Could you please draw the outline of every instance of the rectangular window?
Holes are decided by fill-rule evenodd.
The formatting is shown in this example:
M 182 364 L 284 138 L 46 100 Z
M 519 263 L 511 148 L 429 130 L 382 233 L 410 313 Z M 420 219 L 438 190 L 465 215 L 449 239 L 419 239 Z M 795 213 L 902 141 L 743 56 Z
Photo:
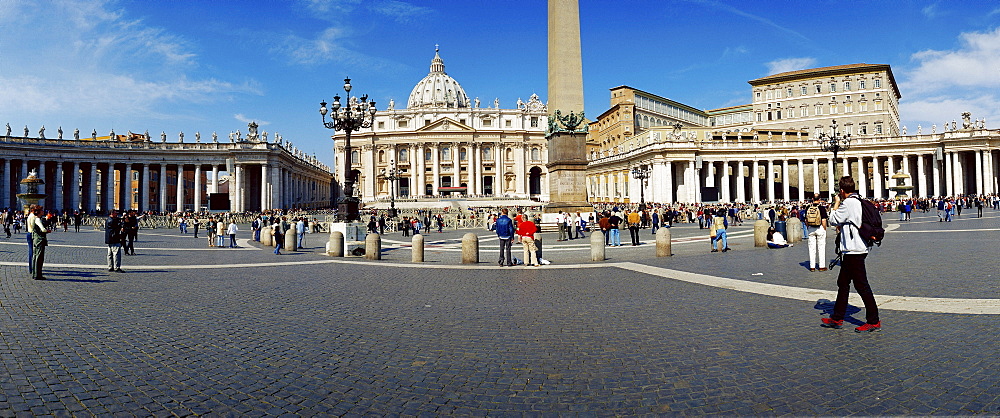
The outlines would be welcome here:
M 818 94 L 822 93 L 821 90 L 821 85 L 817 84 L 815 87 L 815 93 Z
M 467 123 L 466 119 L 460 119 L 460 121 L 459 122 L 464 125 L 467 125 Z
M 538 117 L 531 117 L 530 122 L 530 126 L 534 128 L 537 128 L 539 119 Z
M 510 128 L 512 125 L 512 121 L 508 119 L 509 120 L 505 120 L 505 127 Z
M 801 115 L 802 117 L 806 117 L 809 116 L 808 111 L 808 107 L 802 107 Z
M 859 88 L 862 90 L 866 89 L 866 81 L 864 80 L 860 80 L 859 83 Z
M 773 97 L 773 92 L 769 90 L 769 91 L 766 92 L 766 98 L 767 100 L 771 100 Z
M 780 116 L 782 115 L 780 110 L 779 109 L 776 113 L 776 119 L 779 120 L 783 117 Z
M 829 90 L 832 93 L 836 92 L 836 84 L 834 83 L 830 83 Z
M 806 86 L 802 86 L 801 89 L 801 95 L 803 96 L 807 95 L 807 88 Z
M 874 82 L 874 88 L 878 89 L 881 88 L 881 79 L 875 79 Z
M 424 122 L 424 126 L 426 126 L 430 124 L 431 120 L 429 119 L 425 119 Z
M 850 91 L 851 89 L 851 82 L 849 81 L 845 81 L 844 84 L 844 90 L 846 91 Z
M 761 97 L 761 93 L 758 91 L 757 93 L 756 91 L 755 97 L 757 101 L 760 101 Z
M 875 124 L 875 134 L 880 135 L 883 133 L 882 125 L 880 124 Z
M 380 121 L 379 123 L 378 121 L 378 128 L 380 129 L 384 129 L 385 125 L 384 121 Z
M 409 123 L 405 120 L 401 120 L 400 122 L 399 120 L 399 127 L 404 128 L 406 128 L 408 124 Z
M 488 127 L 492 126 L 492 120 L 490 119 L 483 119 L 482 124 L 483 126 Z
M 786 97 L 791 97 L 793 96 L 793 92 L 792 88 L 787 88 L 786 95 Z
M 878 111 L 882 111 L 883 109 L 882 101 L 880 100 L 876 100 L 875 103 L 875 110 Z
M 859 131 L 860 134 L 863 135 L 867 135 L 867 125 L 861 125 Z

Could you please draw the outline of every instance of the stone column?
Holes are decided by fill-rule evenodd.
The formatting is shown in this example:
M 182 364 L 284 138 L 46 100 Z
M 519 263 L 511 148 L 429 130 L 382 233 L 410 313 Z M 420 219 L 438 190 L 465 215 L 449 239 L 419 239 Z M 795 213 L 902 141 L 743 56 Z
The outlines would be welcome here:
M 722 191 L 722 201 L 728 203 L 732 201 L 730 187 L 730 183 L 729 164 L 728 160 L 722 160 L 722 183 L 721 187 Z
M 924 154 L 917 154 L 916 169 L 917 167 L 917 180 L 916 185 L 917 189 L 917 197 L 924 197 L 928 196 L 926 184 L 925 163 Z
M 944 152 L 945 168 L 945 190 L 947 196 L 954 196 L 954 179 L 953 175 L 954 171 L 953 166 L 954 166 L 952 152 Z
M 909 161 L 909 155 L 904 155 L 900 158 L 902 159 L 901 166 L 901 170 L 906 174 L 911 176 L 911 179 L 913 174 L 911 173 Z
M 261 190 L 260 199 L 260 205 L 261 211 L 269 209 L 270 205 L 269 201 L 270 193 L 270 184 L 268 176 L 268 165 L 265 161 L 265 163 L 261 164 L 261 179 L 260 186 Z
M 69 162 L 69 174 L 70 172 L 69 181 L 70 181 L 69 190 L 68 209 L 75 211 L 80 208 L 80 176 L 79 163 L 74 161 L 75 162 Z
M 750 176 L 752 196 L 754 203 L 761 203 L 760 183 L 759 174 L 760 164 L 759 160 L 754 159 L 752 163 L 752 171 Z
M 12 184 L 14 184 L 11 174 L 11 158 L 4 158 L 3 174 L 2 181 L 0 181 L 0 204 L 4 207 L 14 207 L 11 203 L 11 196 L 12 194 L 10 189 Z
M 691 161 L 691 165 L 693 166 L 693 184 L 693 201 L 696 203 L 702 203 L 701 184 L 701 173 L 702 167 L 695 165 L 695 161 Z
M 97 192 L 99 187 L 98 164 L 95 160 L 90 163 L 89 178 L 87 184 L 88 201 L 85 209 L 89 211 L 96 211 L 98 208 L 98 196 Z
M 842 160 L 842 164 L 843 176 L 850 176 L 850 168 L 849 161 L 848 157 L 843 157 Z
M 54 194 L 52 203 L 53 205 L 52 209 L 59 211 L 64 210 L 64 197 L 65 193 L 63 163 L 62 161 L 56 161 L 54 173 L 55 177 L 54 190 Z
M 481 195 L 482 193 L 480 185 L 481 182 L 478 174 L 481 167 L 481 163 L 479 159 L 479 155 L 478 148 L 476 143 L 470 143 L 468 161 L 470 162 L 469 167 L 469 180 L 470 194 L 477 195 Z
M 672 203 L 675 201 L 673 189 L 673 165 L 671 161 L 664 162 L 665 172 L 664 179 L 665 183 L 664 192 L 665 190 L 664 198 L 664 202 L 668 203 Z
M 799 201 L 806 201 L 805 190 L 804 161 L 802 158 L 798 158 L 797 162 L 798 176 L 798 197 Z
M 983 170 L 984 169 L 982 150 L 977 150 L 973 152 L 975 156 L 976 190 L 976 194 L 981 196 L 984 192 L 984 183 L 983 179 L 985 174 Z
M 414 172 L 411 178 L 413 184 L 411 184 L 411 196 L 420 196 L 425 194 L 425 160 L 423 147 L 419 144 L 413 144 L 412 149 L 413 159 L 410 166 L 414 167 Z M 497 163 L 497 170 L 499 173 L 501 165 Z
M 743 160 L 738 160 L 736 167 L 736 201 L 742 203 L 746 202 L 746 198 L 745 187 L 746 177 L 744 174 L 744 164 Z
M 782 159 L 782 198 L 787 201 L 792 200 L 790 194 L 790 186 L 789 163 L 789 159 Z
M 988 194 L 994 193 L 995 189 L 994 184 L 994 173 L 995 171 L 993 163 L 992 152 L 993 151 L 988 148 L 984 150 L 984 192 Z
M 873 197 L 877 199 L 884 198 L 883 183 L 882 164 L 879 156 L 873 156 Z
M 931 188 L 933 189 L 932 194 L 935 196 L 942 196 L 943 194 L 941 184 L 942 186 L 942 181 L 940 171 L 940 160 L 936 159 L 933 155 L 930 159 L 931 171 Z
M 774 161 L 768 158 L 766 168 L 767 169 L 766 178 L 767 189 L 765 195 L 769 201 L 774 202 L 776 198 L 774 190 L 775 186 L 774 177 Z
M 837 193 L 836 190 L 839 179 L 835 175 L 833 164 L 836 159 L 830 158 L 827 163 L 828 179 L 828 189 L 829 195 L 828 197 L 832 202 L 834 197 Z
M 237 164 L 235 169 L 236 173 L 235 181 L 236 191 L 237 211 L 241 212 L 245 211 L 245 191 L 243 186 L 245 179 L 245 166 L 242 164 Z
M 819 172 L 820 169 L 819 164 L 819 157 L 814 157 L 812 161 L 813 171 L 813 177 L 812 175 L 813 183 L 812 190 L 814 194 L 821 194 L 821 186 Z M 812 196 L 809 197 L 811 200 Z
M 431 146 L 432 154 L 432 195 L 439 195 L 440 193 L 438 190 L 440 186 L 441 168 L 440 158 L 441 148 L 440 143 L 436 143 Z
M 167 168 L 165 163 L 160 163 L 160 168 L 158 181 L 159 197 L 158 206 L 158 210 L 162 212 L 166 212 L 167 192 Z
M 139 188 L 140 198 L 140 210 L 145 211 L 149 210 L 149 203 L 150 179 L 149 163 L 141 163 L 142 168 Z
M 176 175 L 176 212 L 184 212 L 184 187 L 183 168 L 183 164 L 177 164 Z
M 965 186 L 964 165 L 961 156 L 961 152 L 953 152 L 953 165 L 954 175 L 953 173 L 954 189 L 955 195 L 965 194 Z
M 194 211 L 197 212 L 201 210 L 202 204 L 202 181 L 201 183 L 202 168 L 201 164 L 196 163 L 194 173 Z
M 858 160 L 858 165 L 857 184 L 858 192 L 860 197 L 864 198 L 868 197 L 867 172 L 867 164 L 864 156 L 859 156 L 857 162 Z
M 218 193 L 219 189 L 219 166 L 215 164 L 212 164 L 212 180 L 213 178 L 212 186 L 210 190 L 211 193 Z
M 457 187 L 461 186 L 461 171 L 460 150 L 463 148 L 461 144 L 456 142 L 457 143 L 451 143 L 450 146 L 452 150 L 452 186 Z M 500 123 L 499 119 L 497 123 Z M 465 192 L 468 193 L 468 190 Z

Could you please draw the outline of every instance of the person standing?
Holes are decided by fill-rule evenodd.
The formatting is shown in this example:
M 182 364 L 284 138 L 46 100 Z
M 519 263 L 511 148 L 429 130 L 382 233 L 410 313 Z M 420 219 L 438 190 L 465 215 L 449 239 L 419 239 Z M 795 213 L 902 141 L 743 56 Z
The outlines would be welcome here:
M 133 212 L 129 212 L 127 216 L 123 219 L 123 224 L 126 235 L 125 238 L 124 253 L 127 255 L 135 255 L 134 247 L 134 243 L 137 238 L 139 227 L 138 220 Z
M 565 215 L 561 210 L 556 214 L 555 221 L 557 227 L 558 235 L 557 241 L 566 241 L 567 237 L 566 229 L 565 224 Z
M 41 218 L 42 212 L 42 207 L 38 205 L 31 205 L 27 220 L 26 231 L 31 238 L 31 243 L 32 255 L 29 270 L 31 278 L 35 280 L 45 280 L 42 273 L 44 262 L 45 247 L 47 246 L 47 236 L 48 230 Z
M 74 211 L 73 218 L 74 225 L 75 229 L 75 232 L 80 232 L 80 229 L 82 221 L 82 216 L 79 211 Z
M 839 246 L 843 257 L 837 283 L 838 291 L 833 313 L 829 318 L 822 318 L 822 326 L 830 328 L 841 328 L 846 312 L 851 282 L 864 303 L 866 314 L 866 324 L 856 328 L 855 332 L 866 332 L 881 331 L 881 326 L 877 304 L 867 278 L 865 262 L 869 250 L 859 230 L 862 220 L 862 202 L 856 192 L 855 180 L 848 175 L 839 180 L 839 191 L 835 198 L 829 217 L 829 223 L 838 228 L 840 233 Z
M 573 226 L 576 230 L 576 238 L 586 238 L 584 231 L 584 226 L 586 221 L 583 219 L 580 212 L 577 212 L 573 219 Z
M 125 237 L 125 229 L 124 224 L 118 216 L 118 212 L 113 209 L 105 223 L 105 242 L 108 247 L 108 271 L 122 272 L 121 266 L 122 248 Z
M 236 235 L 238 231 L 238 227 L 235 221 L 235 219 L 231 219 L 226 231 L 229 237 L 229 248 L 237 248 L 236 241 Z
M 280 251 L 283 246 L 284 242 L 284 230 L 281 222 L 277 219 L 275 219 L 275 223 L 272 226 L 271 231 L 275 247 L 274 254 L 277 255 L 281 255 Z
M 829 218 L 828 213 L 819 193 L 814 193 L 814 202 L 805 210 L 804 222 L 809 254 L 809 271 L 826 271 L 826 245 L 827 229 L 829 225 Z
M 632 246 L 639 246 L 639 232 L 641 225 L 641 216 L 637 210 L 632 210 L 627 216 L 628 227 L 630 235 L 632 242 Z
M 501 214 L 497 219 L 494 227 L 500 243 L 500 252 L 498 264 L 501 266 L 513 266 L 513 259 L 511 253 L 511 249 L 514 231 L 513 221 L 508 217 L 508 208 L 501 208 Z
M 613 212 L 611 216 L 608 218 L 609 226 L 610 246 L 621 247 L 620 234 L 620 226 L 623 221 L 623 219 L 619 216 L 618 212 Z
M 296 224 L 296 228 L 297 240 L 298 244 L 297 247 L 301 249 L 305 247 L 306 225 L 305 218 L 300 218 Z
M 728 246 L 727 235 L 728 222 L 725 208 L 721 207 L 714 210 L 706 210 L 707 216 L 711 216 L 711 227 L 714 232 L 711 242 L 712 242 L 712 248 L 711 252 L 716 252 L 720 251 L 719 247 L 719 243 L 721 243 L 721 252 L 727 252 L 731 250 Z
M 525 213 L 522 221 L 518 222 L 516 234 L 520 237 L 524 253 L 523 255 L 525 266 L 539 266 L 539 261 L 537 255 L 537 248 L 535 244 L 534 235 L 537 230 L 536 226 L 527 213 Z
M 200 222 L 197 216 L 193 216 L 192 218 L 193 234 L 195 239 L 199 238 L 198 237 L 199 230 L 200 226 Z
M 210 217 L 205 223 L 205 229 L 209 247 L 215 247 L 215 234 L 217 225 L 214 217 Z
M 227 230 L 225 220 L 220 218 L 216 225 L 216 231 L 215 231 L 217 239 L 216 244 L 217 247 L 223 247 L 225 244 L 225 239 L 227 234 Z
M 610 214 L 606 211 L 601 214 L 598 224 L 601 231 L 604 235 L 605 241 L 606 246 L 610 245 Z

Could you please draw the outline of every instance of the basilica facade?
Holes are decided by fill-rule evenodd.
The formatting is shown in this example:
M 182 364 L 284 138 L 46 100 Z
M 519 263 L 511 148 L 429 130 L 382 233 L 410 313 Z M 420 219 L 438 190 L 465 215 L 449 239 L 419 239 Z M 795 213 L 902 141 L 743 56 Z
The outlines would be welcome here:
M 548 199 L 546 130 L 547 124 L 547 107 L 534 93 L 525 101 L 519 99 L 513 109 L 502 109 L 498 99 L 483 104 L 478 97 L 470 98 L 458 82 L 446 73 L 444 62 L 437 49 L 427 75 L 416 84 L 409 96 L 404 108 L 397 109 L 394 100 L 376 114 L 371 129 L 355 132 L 351 136 L 351 174 L 355 179 L 355 194 L 366 204 L 387 200 L 393 195 L 397 201 L 416 200 L 433 200 L 458 197 L 479 199 L 504 198 L 531 199 L 544 202 Z M 345 167 L 344 136 L 340 131 L 333 136 L 336 167 Z M 343 184 L 343 171 L 337 169 L 336 184 Z

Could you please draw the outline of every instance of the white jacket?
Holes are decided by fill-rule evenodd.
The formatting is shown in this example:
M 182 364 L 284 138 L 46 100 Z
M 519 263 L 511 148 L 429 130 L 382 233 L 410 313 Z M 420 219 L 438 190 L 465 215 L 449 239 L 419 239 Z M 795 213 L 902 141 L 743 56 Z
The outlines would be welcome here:
M 830 225 L 837 226 L 840 231 L 840 240 L 839 245 L 842 253 L 847 254 L 867 254 L 869 250 L 867 246 L 862 238 L 858 228 L 862 221 L 862 208 L 860 200 L 856 195 L 852 196 L 842 201 L 838 209 L 830 213 L 829 218 Z

